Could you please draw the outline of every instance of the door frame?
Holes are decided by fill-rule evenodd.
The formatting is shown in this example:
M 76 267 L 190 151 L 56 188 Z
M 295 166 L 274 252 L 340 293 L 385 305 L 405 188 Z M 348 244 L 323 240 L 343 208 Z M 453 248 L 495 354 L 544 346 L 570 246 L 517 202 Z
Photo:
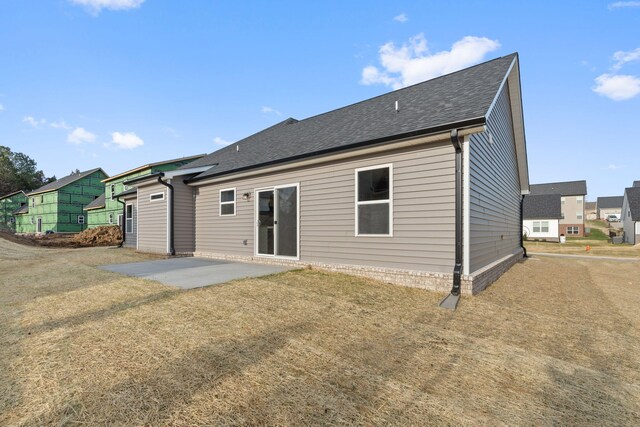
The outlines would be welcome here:
M 255 201 L 254 202 L 254 219 L 253 223 L 254 233 L 254 256 L 258 257 L 269 258 L 295 260 L 300 260 L 300 182 L 273 186 L 255 188 L 253 192 Z M 289 188 L 291 187 L 295 187 L 297 196 L 296 201 L 296 219 L 297 223 L 296 232 L 296 243 L 297 257 L 276 255 L 278 242 L 276 224 L 274 224 L 274 255 L 258 253 L 259 242 L 258 241 L 259 202 L 258 192 L 265 191 L 274 191 L 274 221 L 277 221 L 277 190 L 283 188 Z

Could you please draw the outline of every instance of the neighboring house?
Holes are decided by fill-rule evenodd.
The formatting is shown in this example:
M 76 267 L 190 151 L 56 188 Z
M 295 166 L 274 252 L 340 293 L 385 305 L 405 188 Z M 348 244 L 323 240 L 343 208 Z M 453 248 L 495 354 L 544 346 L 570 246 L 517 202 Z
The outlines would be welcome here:
M 620 220 L 621 217 L 623 200 L 624 196 L 610 196 L 608 197 L 598 197 L 597 199 L 598 219 L 606 220 L 609 215 L 617 215 Z
M 632 187 L 640 187 L 640 181 L 634 181 L 632 185 Z
M 79 232 L 86 229 L 86 219 L 83 207 L 100 195 L 104 190 L 102 180 L 108 176 L 100 167 L 88 171 L 72 174 L 57 180 L 27 194 L 28 200 L 27 205 L 15 212 L 16 218 L 16 233 L 42 233 L 48 231 L 59 233 L 68 233 Z
M 104 193 L 83 208 L 87 215 L 87 222 L 88 228 L 109 225 L 122 225 L 122 220 L 124 209 L 123 205 L 117 201 L 116 195 L 129 189 L 122 184 L 126 180 L 158 172 L 170 171 L 205 156 L 203 154 L 147 164 L 125 172 L 116 175 L 103 180 L 104 186 Z
M 0 230 L 4 228 L 15 232 L 15 220 L 14 211 L 27 204 L 27 199 L 26 194 L 22 191 L 17 191 L 0 197 Z
M 527 159 L 517 53 L 303 120 L 288 119 L 171 172 L 154 174 L 124 182 L 137 188 L 137 247 L 141 252 L 184 253 L 217 258 L 314 267 L 377 278 L 389 282 L 432 289 L 474 293 L 483 289 L 522 257 L 522 195 L 529 191 Z
M 560 234 L 573 237 L 584 237 L 584 230 L 585 200 L 587 193 L 586 180 L 576 181 L 562 182 L 539 184 L 531 184 L 530 189 L 530 195 L 561 194 L 561 218 L 559 224 L 560 230 Z
M 585 202 L 585 218 L 588 220 L 596 220 L 597 218 L 597 203 L 595 202 Z
M 542 195 L 525 195 L 523 203 L 523 231 L 528 238 L 557 242 L 560 240 L 560 232 L 559 224 L 561 217 L 561 194 L 544 194 Z
M 640 184 L 640 181 L 634 181 L 634 187 L 626 188 L 625 190 L 622 208 L 622 219 L 624 234 L 624 241 L 634 245 L 640 243 L 640 185 L 636 186 L 636 182 Z

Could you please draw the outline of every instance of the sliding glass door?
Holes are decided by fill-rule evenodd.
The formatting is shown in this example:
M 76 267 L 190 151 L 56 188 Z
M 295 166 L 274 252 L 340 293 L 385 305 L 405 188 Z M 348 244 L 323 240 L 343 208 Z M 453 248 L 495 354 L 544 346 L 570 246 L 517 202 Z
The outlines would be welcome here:
M 298 185 L 293 186 L 285 186 L 256 191 L 257 241 L 257 254 L 286 257 L 298 257 Z

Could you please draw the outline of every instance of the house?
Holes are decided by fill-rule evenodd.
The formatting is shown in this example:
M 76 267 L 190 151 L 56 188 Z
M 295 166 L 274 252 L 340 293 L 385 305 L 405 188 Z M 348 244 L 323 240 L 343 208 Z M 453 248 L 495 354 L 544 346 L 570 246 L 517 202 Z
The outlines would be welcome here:
M 585 218 L 590 221 L 598 219 L 597 218 L 597 202 L 585 202 Z
M 99 226 L 114 225 L 116 224 L 121 226 L 125 208 L 118 200 L 115 196 L 129 189 L 122 184 L 126 180 L 158 172 L 163 172 L 172 170 L 198 159 L 204 156 L 203 154 L 147 164 L 105 179 L 103 180 L 104 188 L 104 193 L 83 208 L 86 213 L 88 228 L 93 228 Z M 129 246 L 134 245 L 134 242 L 129 242 Z
M 522 195 L 530 191 L 520 84 L 518 54 L 513 54 L 303 120 L 290 118 L 171 172 L 161 172 L 129 180 L 125 184 L 136 188 L 136 217 L 131 219 L 138 250 L 168 254 L 184 253 L 215 258 L 313 267 L 372 277 L 396 284 L 476 294 L 522 258 Z
M 108 176 L 100 167 L 86 171 L 72 174 L 45 185 L 27 194 L 27 204 L 15 212 L 16 224 L 16 233 L 42 233 L 48 231 L 59 233 L 73 233 L 83 231 L 86 227 L 85 214 L 83 207 L 98 197 L 104 190 L 102 180 Z
M 611 196 L 607 197 L 597 197 L 597 213 L 598 219 L 605 220 L 611 215 L 616 215 L 620 219 L 621 217 L 623 201 L 624 196 Z
M 561 218 L 559 223 L 560 233 L 568 236 L 577 237 L 584 237 L 584 204 L 587 193 L 586 181 L 582 180 L 578 181 L 560 182 L 539 184 L 531 184 L 530 189 L 530 195 L 561 194 Z
M 15 220 L 14 211 L 27 204 L 27 198 L 25 192 L 21 190 L 0 197 L 0 231 L 2 228 L 15 232 Z
M 640 243 L 640 181 L 635 181 L 633 187 L 627 188 L 625 190 L 622 207 L 622 213 L 621 220 L 623 224 L 624 234 L 624 242 L 635 245 Z
M 561 211 L 561 194 L 541 194 L 539 195 L 525 195 L 523 203 L 523 232 L 528 238 L 556 242 L 560 241 L 560 220 L 562 216 Z

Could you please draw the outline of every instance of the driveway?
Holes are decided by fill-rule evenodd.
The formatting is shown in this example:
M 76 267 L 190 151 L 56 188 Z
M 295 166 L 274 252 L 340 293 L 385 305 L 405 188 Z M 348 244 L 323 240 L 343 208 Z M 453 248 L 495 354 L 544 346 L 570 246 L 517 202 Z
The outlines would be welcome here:
M 133 263 L 117 264 L 99 266 L 98 268 L 130 276 L 153 280 L 172 286 L 189 289 L 224 283 L 233 280 L 252 277 L 258 277 L 282 272 L 294 269 L 288 267 L 258 264 L 254 264 L 187 257 Z

